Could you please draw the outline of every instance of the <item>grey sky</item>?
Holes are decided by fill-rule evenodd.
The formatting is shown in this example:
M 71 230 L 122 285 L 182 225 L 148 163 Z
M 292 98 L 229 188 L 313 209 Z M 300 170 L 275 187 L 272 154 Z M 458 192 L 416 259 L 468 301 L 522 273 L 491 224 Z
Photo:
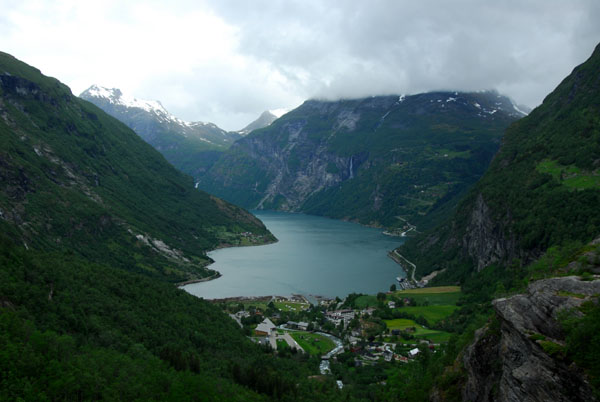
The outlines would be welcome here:
M 330 99 L 396 93 L 415 93 L 439 89 L 458 90 L 495 89 L 533 108 L 576 66 L 587 59 L 600 39 L 600 2 L 593 0 L 486 1 L 482 0 L 429 1 L 337 0 L 169 1 L 84 1 L 0 0 L 0 48 L 66 83 L 76 95 L 92 84 L 121 88 L 125 92 L 140 98 L 160 100 L 166 108 L 180 118 L 191 121 L 211 121 L 226 129 L 240 129 L 267 109 L 295 107 L 308 97 Z

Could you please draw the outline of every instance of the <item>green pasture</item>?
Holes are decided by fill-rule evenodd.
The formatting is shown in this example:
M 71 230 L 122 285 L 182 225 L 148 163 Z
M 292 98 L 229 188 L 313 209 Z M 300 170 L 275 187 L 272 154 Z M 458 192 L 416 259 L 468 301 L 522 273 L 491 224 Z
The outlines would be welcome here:
M 303 348 L 305 352 L 314 355 L 323 355 L 330 351 L 335 347 L 335 343 L 330 339 L 322 335 L 306 332 L 290 332 L 290 334 L 295 341 Z

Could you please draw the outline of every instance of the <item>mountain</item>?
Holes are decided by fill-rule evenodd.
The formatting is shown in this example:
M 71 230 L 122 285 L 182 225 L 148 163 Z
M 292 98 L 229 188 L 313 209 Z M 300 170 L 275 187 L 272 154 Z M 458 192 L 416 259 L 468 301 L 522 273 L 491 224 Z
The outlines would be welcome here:
M 225 244 L 248 244 L 248 232 L 252 232 L 251 240 L 265 241 L 274 239 L 260 222 L 245 211 L 195 189 L 192 179 L 175 170 L 164 158 L 133 131 L 92 104 L 73 96 L 67 86 L 6 54 L 0 52 L 0 373 L 0 400 L 213 400 L 262 401 L 271 399 L 304 400 L 339 400 L 333 379 L 325 379 L 314 392 L 307 377 L 318 369 L 318 360 L 309 363 L 304 359 L 279 359 L 247 338 L 238 325 L 217 307 L 176 287 L 173 282 L 208 275 L 206 251 Z
M 402 248 L 403 254 L 417 265 L 417 274 L 423 275 L 435 270 L 448 268 L 442 278 L 460 278 L 474 270 L 479 271 L 490 265 L 526 264 L 538 258 L 550 247 L 565 246 L 572 243 L 585 243 L 596 237 L 600 232 L 600 125 L 600 49 L 597 47 L 590 58 L 577 68 L 526 117 L 511 125 L 504 137 L 502 146 L 486 173 L 459 206 L 456 215 L 445 225 L 406 243 Z
M 0 174 L 2 186 L 0 190 L 0 226 L 19 243 L 30 249 L 43 250 L 68 250 L 93 261 L 109 261 L 129 270 L 176 281 L 188 280 L 212 274 L 204 267 L 210 260 L 204 253 L 219 246 L 242 241 L 241 232 L 251 232 L 266 239 L 271 237 L 262 223 L 245 211 L 194 188 L 193 179 L 178 172 L 157 152 L 130 129 L 88 102 L 72 96 L 68 88 L 54 79 L 42 76 L 39 71 L 18 61 L 3 52 L 0 56 L 0 142 Z
M 241 135 L 246 135 L 255 130 L 266 127 L 273 123 L 278 117 L 270 111 L 264 111 L 259 117 L 259 118 L 249 124 L 237 133 Z
M 252 132 L 232 145 L 199 181 L 200 188 L 247 208 L 270 209 L 301 212 L 357 221 L 365 224 L 407 228 L 407 221 L 413 224 L 426 224 L 447 213 L 461 194 L 483 174 L 498 146 L 504 130 L 509 124 L 524 115 L 509 99 L 494 92 L 466 93 L 437 92 L 408 96 L 380 96 L 361 99 L 330 101 L 310 100 L 278 119 L 269 126 Z
M 124 95 L 120 90 L 115 88 L 111 89 L 93 85 L 78 96 L 83 99 L 93 103 L 112 116 L 124 123 L 165 156 L 167 160 L 180 170 L 193 176 L 197 176 L 209 168 L 221 152 L 228 148 L 236 139 L 241 138 L 239 134 L 225 131 L 212 123 L 194 122 L 186 122 L 174 116 L 165 109 L 159 101 L 140 100 Z

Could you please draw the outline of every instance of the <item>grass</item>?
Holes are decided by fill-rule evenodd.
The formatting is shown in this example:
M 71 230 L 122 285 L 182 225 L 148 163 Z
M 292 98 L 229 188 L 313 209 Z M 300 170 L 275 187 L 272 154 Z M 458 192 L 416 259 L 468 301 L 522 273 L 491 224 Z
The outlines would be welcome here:
M 267 304 L 266 302 L 254 301 L 235 301 L 237 302 L 232 302 L 228 303 L 228 307 L 234 310 L 236 310 L 239 304 L 243 304 L 244 308 L 245 311 L 249 311 L 251 306 L 264 312 L 267 308 Z
M 544 160 L 536 165 L 536 170 L 541 173 L 545 173 L 550 175 L 557 181 L 561 182 L 561 184 L 572 189 L 583 189 L 596 188 L 600 187 L 600 175 L 590 172 L 583 171 L 574 165 L 561 165 L 554 161 L 550 160 Z
M 417 317 L 422 315 L 430 324 L 434 324 L 443 319 L 451 315 L 458 307 L 454 305 L 432 305 L 428 306 L 415 306 L 403 307 L 396 309 L 413 315 Z
M 290 334 L 295 341 L 303 348 L 305 352 L 314 355 L 323 355 L 330 351 L 335 347 L 335 343 L 330 339 L 322 335 L 306 332 L 290 332 Z
M 460 292 L 461 290 L 460 286 L 440 286 L 438 287 L 430 287 L 410 289 L 398 291 L 397 290 L 396 294 L 434 294 L 453 293 Z
M 389 330 L 395 329 L 404 330 L 408 328 L 414 327 L 416 330 L 414 334 L 415 337 L 421 339 L 427 339 L 435 343 L 442 343 L 446 342 L 450 339 L 451 335 L 450 333 L 443 331 L 428 329 L 421 326 L 412 320 L 408 319 L 395 319 L 391 320 L 384 320 Z
M 308 303 L 292 302 L 274 302 L 275 307 L 281 311 L 286 311 L 284 312 L 293 311 L 302 311 L 308 309 L 310 305 Z
M 452 306 L 456 305 L 462 294 L 459 286 L 443 286 L 441 287 L 424 288 L 410 289 L 396 292 L 394 296 L 401 298 L 412 298 L 420 305 L 427 303 L 429 305 L 439 305 Z
M 414 320 L 399 318 L 401 319 L 385 320 L 388 329 L 392 330 L 393 329 L 406 330 L 407 328 L 414 327 L 418 327 L 420 326 L 413 321 Z

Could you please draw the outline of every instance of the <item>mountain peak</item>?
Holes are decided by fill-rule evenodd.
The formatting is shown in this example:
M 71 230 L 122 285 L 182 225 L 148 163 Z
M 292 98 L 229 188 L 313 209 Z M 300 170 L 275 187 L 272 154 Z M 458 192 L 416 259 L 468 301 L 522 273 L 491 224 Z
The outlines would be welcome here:
M 272 123 L 282 115 L 283 113 L 276 114 L 275 111 L 281 111 L 284 109 L 277 109 L 274 111 L 268 111 L 270 110 L 265 111 L 254 121 L 249 124 L 241 130 L 238 131 L 239 134 L 244 135 L 249 134 L 251 131 L 269 126 Z
M 97 85 L 93 85 L 81 93 L 80 97 L 84 99 L 93 98 L 103 99 L 115 105 L 120 105 L 131 108 L 136 108 L 173 120 L 178 120 L 177 118 L 169 113 L 159 101 L 155 100 L 141 100 L 131 96 L 124 95 L 120 89 L 116 88 L 108 88 Z

